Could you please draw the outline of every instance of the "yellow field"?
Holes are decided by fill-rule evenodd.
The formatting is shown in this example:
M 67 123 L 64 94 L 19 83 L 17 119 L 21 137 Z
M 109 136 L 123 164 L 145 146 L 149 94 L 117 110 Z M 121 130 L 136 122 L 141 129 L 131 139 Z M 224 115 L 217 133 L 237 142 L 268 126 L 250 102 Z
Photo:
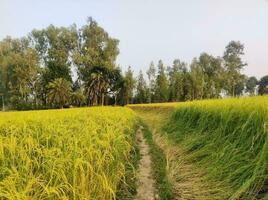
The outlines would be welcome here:
M 127 108 L 96 107 L 90 108 L 59 110 L 35 111 L 0 113 L 0 199 L 97 199 L 104 200 L 115 199 L 116 189 L 120 181 L 124 178 L 125 164 L 129 162 L 128 159 L 133 143 L 134 129 L 133 129 L 136 119 L 134 112 Z

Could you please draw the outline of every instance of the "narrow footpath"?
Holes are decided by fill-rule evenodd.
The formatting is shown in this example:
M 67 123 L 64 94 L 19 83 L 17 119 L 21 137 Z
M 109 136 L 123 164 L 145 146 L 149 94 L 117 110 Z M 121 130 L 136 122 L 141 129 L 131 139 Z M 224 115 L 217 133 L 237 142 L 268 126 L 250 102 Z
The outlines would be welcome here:
M 140 151 L 141 158 L 139 162 L 138 170 L 137 175 L 137 196 L 136 194 L 135 200 L 159 200 L 158 195 L 157 197 L 155 186 L 154 188 L 155 182 L 152 173 L 152 161 L 151 159 L 150 152 L 148 144 L 147 144 L 142 131 L 143 127 L 140 127 L 137 132 L 137 143 L 139 147 Z

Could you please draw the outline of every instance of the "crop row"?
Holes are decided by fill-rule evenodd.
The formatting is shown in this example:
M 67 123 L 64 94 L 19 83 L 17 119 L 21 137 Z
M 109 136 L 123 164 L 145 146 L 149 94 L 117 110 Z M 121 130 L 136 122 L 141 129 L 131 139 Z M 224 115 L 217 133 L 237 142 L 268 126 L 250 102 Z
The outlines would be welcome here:
M 133 111 L 126 108 L 97 107 L 93 108 L 88 108 L 61 110 L 36 111 L 18 112 L 0 113 L 0 199 L 108 199 L 115 199 L 117 188 L 124 178 L 126 164 L 130 162 L 129 157 L 133 146 L 134 126 L 136 117 Z

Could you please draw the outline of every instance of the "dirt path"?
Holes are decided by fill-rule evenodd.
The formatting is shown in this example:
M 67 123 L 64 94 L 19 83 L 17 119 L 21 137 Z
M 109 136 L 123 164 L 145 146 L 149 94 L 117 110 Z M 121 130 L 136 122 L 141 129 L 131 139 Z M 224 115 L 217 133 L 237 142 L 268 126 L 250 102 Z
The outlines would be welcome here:
M 144 127 L 140 127 L 137 132 L 137 141 L 140 151 L 141 159 L 140 159 L 138 171 L 137 176 L 137 196 L 136 194 L 135 200 L 158 200 L 154 186 L 154 179 L 152 175 L 152 167 L 151 163 L 152 163 L 150 154 L 149 153 L 149 147 L 145 140 L 144 135 L 143 137 L 142 128 Z

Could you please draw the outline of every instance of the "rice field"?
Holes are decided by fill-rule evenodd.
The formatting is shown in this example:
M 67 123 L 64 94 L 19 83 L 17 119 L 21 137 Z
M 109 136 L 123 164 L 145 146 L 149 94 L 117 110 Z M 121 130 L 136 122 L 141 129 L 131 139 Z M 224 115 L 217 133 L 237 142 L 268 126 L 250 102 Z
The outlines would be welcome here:
M 136 120 L 136 116 L 134 112 L 127 108 L 96 107 L 89 108 L 58 110 L 14 112 L 0 113 L 0 199 L 20 200 L 29 199 L 89 199 L 104 200 L 115 199 L 118 185 L 124 183 L 125 173 L 125 166 L 130 163 L 130 153 L 133 147 L 134 127 Z
M 129 106 L 140 113 L 147 113 L 147 119 L 149 115 L 157 115 L 157 112 L 162 113 L 171 112 L 171 116 L 167 119 L 162 127 L 162 132 L 166 134 L 168 138 L 178 146 L 179 155 L 177 155 L 178 165 L 186 162 L 186 167 L 191 166 L 191 171 L 187 170 L 186 176 L 196 180 L 196 174 L 207 190 L 205 199 L 243 199 L 247 200 L 267 198 L 268 172 L 268 96 L 264 97 L 257 97 L 217 100 L 208 100 L 179 103 L 148 104 L 134 105 Z M 176 172 L 181 175 L 177 181 L 183 181 L 184 177 L 181 171 Z M 185 186 L 185 183 L 180 184 Z M 178 169 L 183 167 L 179 166 Z
M 244 200 L 263 199 L 267 198 L 268 171 L 268 97 L 252 97 L 247 98 L 216 100 L 208 100 L 178 103 L 147 104 L 131 105 L 127 108 L 119 107 L 99 107 L 38 111 L 10 112 L 0 113 L 0 199 L 20 200 L 33 199 L 47 199 L 100 200 L 125 199 L 126 195 L 117 193 L 124 188 L 129 188 L 128 184 L 135 185 L 133 176 L 129 183 L 126 176 L 132 168 L 136 126 L 140 121 L 138 116 L 146 116 L 143 123 L 153 124 L 154 128 L 163 134 L 159 137 L 155 135 L 151 138 L 151 146 L 155 146 L 153 139 L 163 143 L 157 146 L 164 148 L 165 157 L 161 166 L 169 179 L 174 179 L 165 185 L 171 184 L 176 199 L 221 199 Z M 154 160 L 153 166 L 157 166 L 158 160 Z M 162 195 L 162 199 L 169 199 Z

